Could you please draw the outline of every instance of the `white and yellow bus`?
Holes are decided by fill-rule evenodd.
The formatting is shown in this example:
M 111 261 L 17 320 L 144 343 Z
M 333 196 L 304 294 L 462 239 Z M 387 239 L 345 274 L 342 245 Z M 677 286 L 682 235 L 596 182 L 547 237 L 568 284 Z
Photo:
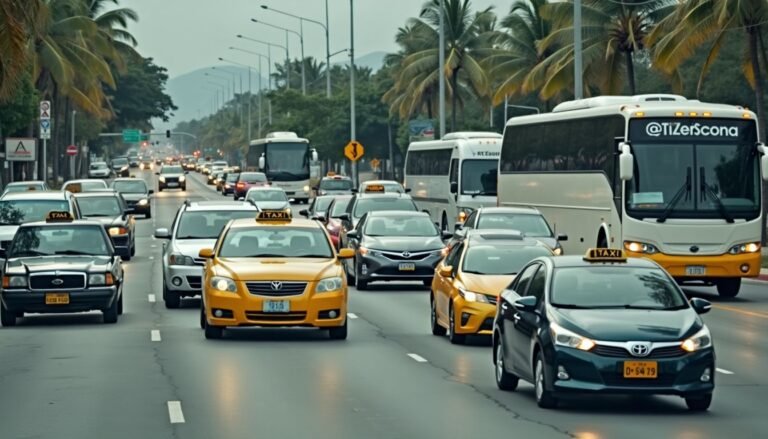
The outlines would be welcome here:
M 566 254 L 583 254 L 590 246 L 622 248 L 632 256 L 652 258 L 681 283 L 697 282 L 716 286 L 720 296 L 733 297 L 738 294 L 742 278 L 759 276 L 761 262 L 762 180 L 768 179 L 768 164 L 754 113 L 742 107 L 701 102 L 674 95 L 642 95 L 597 97 L 559 104 L 551 113 L 511 118 L 506 125 L 499 169 L 499 206 L 531 206 L 540 210 L 558 233 L 566 233 L 570 239 L 563 244 Z

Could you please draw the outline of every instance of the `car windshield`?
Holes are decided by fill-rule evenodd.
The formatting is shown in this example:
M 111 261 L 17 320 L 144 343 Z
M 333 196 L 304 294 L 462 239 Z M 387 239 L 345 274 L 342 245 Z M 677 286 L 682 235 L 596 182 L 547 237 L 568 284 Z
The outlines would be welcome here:
M 266 174 L 262 173 L 246 172 L 245 173 L 241 173 L 238 181 L 242 181 L 250 184 L 257 183 L 267 182 Z
M 147 193 L 147 187 L 145 182 L 141 180 L 119 180 L 113 182 L 112 187 L 117 191 L 121 193 Z
M 478 222 L 476 229 L 492 229 L 515 230 L 519 231 L 528 237 L 552 237 L 553 234 L 547 222 L 541 215 L 535 214 L 499 213 L 481 213 Z
M 162 175 L 163 174 L 179 174 L 183 173 L 181 166 L 163 166 L 161 170 Z
M 335 198 L 328 196 L 326 197 L 317 197 L 314 202 L 313 209 L 316 212 L 323 212 L 327 211 L 329 205 Z
M 462 271 L 466 273 L 489 275 L 513 275 L 518 273 L 522 267 L 537 257 L 551 255 L 550 251 L 544 247 L 540 246 L 476 245 L 468 248 L 464 257 Z
M 366 223 L 364 230 L 364 234 L 368 236 L 391 236 L 414 237 L 433 237 L 438 235 L 438 231 L 435 225 L 431 221 L 428 216 L 378 216 L 369 218 Z
M 368 198 L 360 199 L 355 206 L 353 214 L 354 218 L 359 218 L 366 213 L 373 211 L 418 211 L 412 200 L 408 198 L 401 198 L 377 197 L 375 198 Z
M 70 207 L 68 201 L 64 200 L 0 200 L 0 225 L 16 225 L 28 222 L 34 222 L 44 220 L 47 214 L 52 211 L 70 211 Z
M 38 183 L 33 183 L 29 184 L 23 183 L 18 184 L 11 184 L 7 185 L 4 192 L 6 193 L 21 192 L 31 191 L 42 190 L 42 185 Z
M 557 269 L 554 274 L 551 295 L 552 306 L 594 309 L 605 308 L 635 308 L 661 310 L 680 309 L 687 307 L 686 300 L 675 284 L 660 268 L 642 268 L 615 266 L 593 266 L 591 267 L 566 267 Z
M 94 163 L 90 165 L 90 169 L 96 170 L 97 169 L 103 169 L 107 168 L 107 164 L 102 162 L 98 163 Z
M 238 180 L 239 174 L 234 173 L 230 173 L 226 175 L 226 182 L 232 183 L 230 182 L 235 182 Z
M 123 210 L 120 202 L 118 198 L 114 196 L 105 196 L 101 197 L 78 197 L 77 202 L 82 216 L 87 218 L 90 217 L 115 217 L 123 214 Z
M 128 159 L 126 158 L 116 158 L 112 160 L 112 165 L 115 166 L 124 166 L 128 164 Z
M 328 179 L 326 180 L 321 180 L 319 187 L 319 189 L 324 190 L 343 190 L 347 191 L 352 189 L 353 185 L 351 180 L 341 179 Z
M 350 197 L 344 198 L 336 197 L 334 202 L 330 213 L 330 217 L 338 217 L 346 212 L 348 206 L 352 198 Z
M 248 218 L 255 218 L 255 211 L 187 211 L 182 214 L 176 233 L 176 239 L 216 239 L 229 221 L 233 219 Z
M 491 195 L 495 196 L 497 193 L 497 188 L 498 160 L 466 160 L 462 163 L 461 186 L 461 193 L 469 195 Z
M 230 257 L 234 258 L 243 257 L 300 257 L 329 258 L 334 257 L 327 236 L 320 228 L 301 228 L 286 226 L 287 227 L 239 228 L 231 228 L 225 237 L 219 253 L 219 257 Z
M 94 225 L 79 225 L 75 226 L 67 224 L 66 225 L 21 227 L 16 233 L 9 250 L 9 258 L 40 256 L 67 255 L 86 255 L 109 256 L 111 252 L 111 247 L 102 227 Z
M 256 202 L 273 201 L 277 202 L 282 201 L 288 202 L 287 196 L 285 192 L 281 190 L 252 190 L 248 192 L 246 199 L 251 200 Z

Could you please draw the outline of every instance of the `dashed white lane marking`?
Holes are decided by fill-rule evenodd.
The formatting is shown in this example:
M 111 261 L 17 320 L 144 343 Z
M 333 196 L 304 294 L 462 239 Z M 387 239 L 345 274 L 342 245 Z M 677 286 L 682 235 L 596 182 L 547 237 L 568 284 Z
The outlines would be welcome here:
M 160 342 L 161 340 L 161 335 L 159 330 L 151 330 L 151 341 L 156 342 Z
M 356 314 L 352 313 L 348 313 L 347 316 L 351 319 L 356 319 L 359 317 Z
M 149 258 L 150 260 L 154 260 L 154 256 L 150 256 Z
M 425 363 L 429 361 L 419 355 L 414 353 L 408 353 L 407 355 L 411 358 L 417 362 L 421 363 Z
M 157 245 L 151 245 L 151 248 L 157 248 Z
M 185 419 L 183 413 L 180 401 L 168 401 L 167 403 L 169 415 L 170 423 L 174 424 L 181 423 L 185 423 Z
M 151 303 L 155 303 L 156 301 L 156 295 L 154 294 L 149 294 L 148 297 L 148 301 Z
M 716 367 L 716 371 L 723 374 L 728 375 L 734 375 L 734 372 L 725 369 L 717 368 Z

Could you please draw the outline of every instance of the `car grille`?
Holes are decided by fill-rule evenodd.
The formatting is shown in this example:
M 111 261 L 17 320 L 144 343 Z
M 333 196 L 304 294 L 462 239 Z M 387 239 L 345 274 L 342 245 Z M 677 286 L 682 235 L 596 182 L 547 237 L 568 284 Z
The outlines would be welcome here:
M 605 373 L 601 374 L 604 384 L 610 386 L 644 387 L 664 387 L 674 385 L 676 376 L 673 374 L 669 374 L 659 373 L 658 378 L 652 379 L 625 379 L 621 373 L 611 372 L 613 373 Z
M 186 276 L 187 281 L 190 287 L 190 288 L 197 289 L 202 287 L 202 277 L 200 276 Z
M 267 313 L 252 311 L 246 311 L 246 319 L 257 322 L 301 322 L 305 320 L 307 313 L 303 311 L 299 312 L 279 313 Z
M 165 177 L 165 183 L 178 183 L 178 177 Z
M 38 275 L 34 274 L 30 275 L 30 288 L 34 290 L 64 290 L 83 289 L 86 285 L 86 275 L 83 273 L 73 273 L 69 274 L 40 274 Z M 57 279 L 63 282 L 56 284 L 54 283 Z
M 275 285 L 279 283 L 281 288 L 273 288 L 273 282 L 246 282 L 246 286 L 251 294 L 277 297 L 301 295 L 305 291 L 307 283 L 303 282 L 277 282 L 276 280 Z
M 679 345 L 674 346 L 668 346 L 656 348 L 647 356 L 642 358 L 645 359 L 651 359 L 672 358 L 685 355 L 687 352 L 682 349 Z M 632 356 L 625 348 L 612 346 L 598 345 L 591 351 L 596 354 L 605 357 L 624 358 L 641 358 Z
M 497 305 L 497 296 L 486 296 L 487 299 L 489 303 L 493 305 Z
M 373 271 L 373 274 L 381 276 L 410 277 L 429 277 L 434 276 L 434 268 L 416 267 L 416 270 L 412 271 L 400 271 L 397 266 L 391 267 L 386 266 L 379 269 Z
M 203 258 L 194 258 L 194 264 L 200 266 L 204 266 L 205 264 L 205 259 Z
M 425 259 L 434 252 L 397 252 L 381 251 L 377 251 L 387 258 L 391 260 L 400 261 L 419 261 Z

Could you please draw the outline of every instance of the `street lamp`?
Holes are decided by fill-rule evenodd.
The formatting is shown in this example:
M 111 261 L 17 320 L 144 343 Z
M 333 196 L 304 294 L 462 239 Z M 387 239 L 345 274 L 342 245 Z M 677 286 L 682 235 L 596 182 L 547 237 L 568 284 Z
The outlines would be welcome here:
M 350 47 L 349 51 L 350 55 L 350 141 L 356 141 L 356 123 L 355 90 L 355 68 L 354 45 L 354 0 L 350 0 Z M 358 188 L 359 180 L 357 161 L 353 161 L 352 166 L 354 186 Z
M 224 69 L 220 67 L 212 66 L 211 69 L 224 72 L 232 75 L 232 93 L 234 105 L 236 106 L 239 104 L 239 100 L 234 98 L 236 97 L 235 92 L 236 77 L 240 76 L 240 94 L 242 94 L 242 90 L 243 86 L 242 81 L 242 76 L 237 74 L 238 73 Z M 240 117 L 240 123 L 242 124 L 243 113 L 242 110 L 242 104 L 239 105 L 240 109 L 239 111 Z M 237 108 L 235 106 L 234 110 L 237 112 Z
M 303 23 L 304 21 L 321 26 L 325 31 L 326 43 L 326 75 L 327 97 L 331 98 L 331 88 L 330 65 L 330 56 L 329 33 L 329 25 L 328 0 L 325 0 L 326 23 L 324 25 L 322 22 L 304 17 L 296 15 L 269 7 L 266 5 L 261 5 L 261 9 L 269 10 L 279 14 L 295 18 L 300 20 L 300 24 L 303 34 Z
M 574 27 L 574 99 L 583 99 L 582 60 L 582 11 L 581 0 L 574 0 L 574 20 L 573 18 Z
M 239 34 L 237 37 L 246 40 L 263 44 L 268 45 L 268 90 L 272 91 L 272 71 L 271 66 L 272 68 L 271 57 L 271 49 L 273 46 L 285 49 L 287 55 L 287 46 L 284 46 L 252 38 L 244 36 Z
M 216 101 L 217 99 L 216 106 L 217 110 L 218 110 L 224 106 L 225 99 L 224 96 L 225 91 L 224 90 L 229 87 L 228 86 L 227 84 L 222 84 L 218 82 L 212 81 L 207 81 L 207 83 L 213 85 L 217 86 L 216 95 Z M 219 93 L 221 93 L 221 102 L 219 103 L 218 101 Z
M 445 109 L 446 105 L 445 98 L 445 91 L 446 87 L 445 80 L 445 9 L 444 0 L 440 0 L 439 7 L 439 64 L 438 68 L 439 80 L 439 110 L 440 140 L 445 136 L 446 128 L 446 120 Z M 457 93 L 457 90 L 453 90 L 453 93 Z
M 288 34 L 291 33 L 299 37 L 301 51 L 302 81 L 302 94 L 306 95 L 306 67 L 304 61 L 304 48 L 303 31 L 300 33 L 290 29 L 268 23 L 252 18 L 251 20 L 252 22 L 261 24 L 266 26 L 285 31 L 286 33 L 286 47 L 288 47 Z M 288 72 L 290 72 L 290 60 L 288 60 L 289 64 L 288 65 Z M 290 85 L 290 76 L 287 76 L 288 82 Z
M 226 86 L 225 90 L 229 90 L 229 85 L 230 79 L 222 75 L 217 75 L 212 73 L 206 72 L 205 71 L 204 75 L 207 76 L 221 80 L 223 80 L 226 82 Z M 226 99 L 226 96 L 223 96 L 223 99 Z
M 248 84 L 248 124 L 247 133 L 248 139 L 249 144 L 252 139 L 251 131 L 252 129 L 252 113 L 251 109 L 252 93 L 252 66 L 244 64 L 234 61 L 219 57 L 219 61 L 226 62 L 231 64 L 248 68 L 249 75 Z M 261 80 L 260 64 L 259 66 L 259 82 Z M 259 137 L 261 137 L 261 126 L 259 132 Z M 259 121 L 261 124 L 261 117 Z
M 260 53 L 236 47 L 230 46 L 229 49 L 246 53 L 259 57 L 258 73 L 259 102 L 259 138 L 261 138 L 262 130 L 262 90 L 263 90 L 261 81 L 262 77 L 261 60 L 268 58 Z M 268 100 L 269 114 L 269 121 L 270 125 L 272 124 L 271 113 L 271 100 Z

